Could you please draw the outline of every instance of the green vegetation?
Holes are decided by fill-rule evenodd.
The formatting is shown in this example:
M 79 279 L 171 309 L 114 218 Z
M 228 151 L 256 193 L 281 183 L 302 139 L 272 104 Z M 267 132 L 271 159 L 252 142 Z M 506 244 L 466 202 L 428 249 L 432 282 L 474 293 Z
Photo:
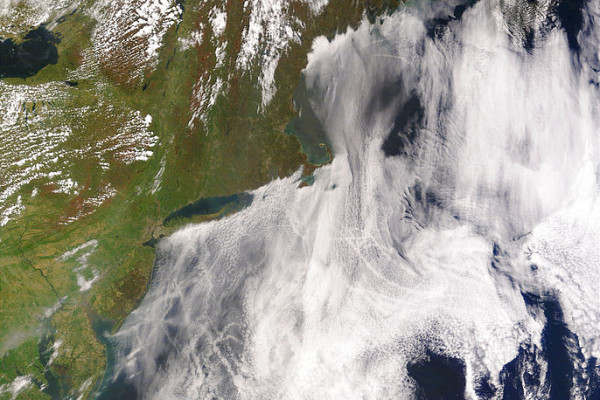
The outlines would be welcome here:
M 358 24 L 364 15 L 375 16 L 398 6 L 397 1 L 379 0 L 350 5 L 345 0 L 331 0 L 318 17 L 313 17 L 306 3 L 291 1 L 289 13 L 305 23 L 300 42 L 291 42 L 279 61 L 275 76 L 277 92 L 267 107 L 262 108 L 258 79 L 261 66 L 257 63 L 245 72 L 236 67 L 236 59 L 249 18 L 241 0 L 227 1 L 228 22 L 222 38 L 212 39 L 209 27 L 203 31 L 202 42 L 184 50 L 178 40 L 208 23 L 211 0 L 198 7 L 187 4 L 181 22 L 167 30 L 156 68 L 137 84 L 127 77 L 128 65 L 102 63 L 91 73 L 82 74 L 92 42 L 94 23 L 82 7 L 53 28 L 60 36 L 59 61 L 29 79 L 5 79 L 4 83 L 21 87 L 35 87 L 52 82 L 77 81 L 77 86 L 64 85 L 63 94 L 55 100 L 23 105 L 30 113 L 43 119 L 30 121 L 24 132 L 67 127 L 72 132 L 59 148 L 72 149 L 62 171 L 80 184 L 75 191 L 58 192 L 56 183 L 46 177 L 33 179 L 10 198 L 22 195 L 24 210 L 0 229 L 0 388 L 8 388 L 18 377 L 29 376 L 31 381 L 17 398 L 38 399 L 86 396 L 102 376 L 106 365 L 105 348 L 92 328 L 99 317 L 112 321 L 114 332 L 143 296 L 150 280 L 155 250 L 144 243 L 172 232 L 184 223 L 204 221 L 239 209 L 226 207 L 189 218 L 178 218 L 163 226 L 166 216 L 199 199 L 242 193 L 303 168 L 308 183 L 315 166 L 309 164 L 296 137 L 285 134 L 285 126 L 295 115 L 291 99 L 314 38 L 320 35 L 332 36 Z M 145 129 L 143 125 L 130 123 L 136 114 L 143 121 L 146 115 L 153 116 L 148 128 L 159 138 L 148 161 L 124 162 L 123 157 L 136 146 L 119 144 L 125 132 Z M 214 82 L 221 78 L 224 89 L 216 98 L 213 106 L 205 110 L 206 118 L 189 127 L 198 81 Z M 226 42 L 224 61 L 219 66 L 214 51 L 222 41 Z M 82 290 L 82 281 L 93 281 L 89 290 Z M 12 397 L 11 392 L 0 390 L 0 399 Z M 86 246 L 69 257 L 64 254 L 82 245 Z M 34 189 L 40 193 L 31 197 Z

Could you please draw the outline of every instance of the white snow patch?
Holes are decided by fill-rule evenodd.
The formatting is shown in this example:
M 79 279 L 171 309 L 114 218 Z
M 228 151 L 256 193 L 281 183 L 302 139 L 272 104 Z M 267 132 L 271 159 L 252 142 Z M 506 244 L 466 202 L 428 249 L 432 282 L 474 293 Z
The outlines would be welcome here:
M 4 226 L 12 219 L 20 214 L 25 208 L 22 203 L 22 198 L 19 194 L 16 204 L 15 204 L 4 209 L 0 215 L 0 226 Z
M 92 286 L 98 279 L 99 278 L 99 274 L 96 270 L 92 271 L 93 275 L 94 276 L 90 279 L 86 279 L 82 274 L 77 274 L 77 283 L 80 288 L 79 291 L 82 292 L 88 291 Z
M 216 63 L 215 68 L 219 68 L 222 67 L 225 59 L 227 42 L 224 41 L 217 47 L 215 51 Z
M 227 19 L 227 15 L 225 11 L 217 8 L 213 8 L 210 12 L 209 17 L 209 21 L 212 28 L 214 37 L 220 37 L 224 32 L 226 27 Z
M 5 225 L 11 217 L 21 212 L 23 206 L 17 198 L 24 186 L 35 182 L 36 187 L 30 196 L 36 196 L 42 184 L 55 184 L 54 193 L 77 195 L 78 183 L 65 172 L 71 170 L 77 161 L 83 158 L 97 161 L 97 165 L 105 171 L 111 167 L 106 159 L 113 159 L 126 164 L 149 159 L 153 153 L 150 149 L 158 143 L 158 138 L 149 128 L 152 122 L 152 117 L 127 108 L 109 98 L 102 98 L 95 106 L 65 107 L 74 89 L 60 82 L 35 85 L 13 85 L 0 81 L 0 226 Z M 107 112 L 115 115 L 114 133 L 92 142 L 86 136 L 81 136 L 80 121 L 90 113 Z M 102 199 L 106 199 L 114 189 L 100 189 Z M 94 204 L 99 202 L 89 198 L 88 204 Z
M 98 244 L 97 240 L 93 239 L 80 245 L 70 250 L 65 252 L 60 258 L 61 261 L 65 261 L 70 258 L 71 258 L 81 251 L 87 249 L 91 247 L 93 252 Z
M 271 100 L 275 94 L 276 90 L 274 83 L 274 77 L 278 62 L 281 56 L 287 48 L 290 41 L 300 42 L 299 31 L 305 26 L 301 21 L 290 14 L 289 2 L 282 0 L 253 0 L 245 2 L 245 8 L 250 10 L 250 21 L 243 33 L 241 49 L 236 62 L 237 66 L 240 70 L 249 70 L 256 64 L 261 65 L 259 80 L 262 91 L 262 107 L 266 106 Z M 318 14 L 327 3 L 327 0 L 319 0 L 315 1 L 307 1 L 314 15 Z
M 85 392 L 91 385 L 93 381 L 91 377 L 87 379 L 86 379 L 82 385 L 80 387 L 78 391 L 80 394 L 80 396 L 76 399 L 78 400 L 82 400 Z
M 162 47 L 164 35 L 168 29 L 179 21 L 183 10 L 174 0 L 104 0 L 97 3 L 92 10 L 92 15 L 98 22 L 93 38 L 96 54 L 111 65 L 122 63 L 132 66 L 130 80 L 140 80 L 145 72 L 155 68 L 158 60 L 158 51 Z
M 57 181 L 56 183 L 58 186 L 54 191 L 54 193 L 72 194 L 77 193 L 75 189 L 78 187 L 78 183 L 70 178 L 66 178 L 68 179 L 62 179 Z
M 49 21 L 54 18 L 67 14 L 79 4 L 79 0 L 46 0 L 42 1 L 36 0 L 0 0 L 0 35 L 9 34 L 17 35 L 22 34 L 24 29 L 28 29 L 33 26 L 38 26 Z
M 47 363 L 47 366 L 49 366 L 55 361 L 59 354 L 59 349 L 63 343 L 63 340 L 59 339 L 60 340 L 55 341 L 52 346 L 53 352 L 50 357 Z
M 189 35 L 189 37 L 179 37 L 178 42 L 182 51 L 188 50 L 188 49 L 193 47 L 197 47 L 201 45 L 203 41 L 202 36 L 203 36 L 202 27 L 203 27 L 201 24 L 201 30 L 197 31 L 192 31 Z
M 160 188 L 162 181 L 162 177 L 164 173 L 166 165 L 166 160 L 164 156 L 161 161 L 161 166 L 155 177 L 153 185 L 151 191 L 152 194 L 155 194 Z
M 107 184 L 99 189 L 97 195 L 93 197 L 86 198 L 83 202 L 78 213 L 74 216 L 66 217 L 60 220 L 60 225 L 67 225 L 91 214 L 106 201 L 113 197 L 117 194 L 117 190 L 110 185 L 111 184 Z
M 63 298 L 58 301 L 52 306 L 44 309 L 43 315 L 45 318 L 49 318 L 57 312 L 64 303 L 67 300 L 68 296 L 64 296 Z
M 318 15 L 322 10 L 328 3 L 329 0 L 305 0 L 309 5 L 313 14 Z
M 206 124 L 208 119 L 207 113 L 215 103 L 218 96 L 223 91 L 223 80 L 219 77 L 215 79 L 213 84 L 201 80 L 194 86 L 193 93 L 194 102 L 193 113 L 187 125 L 191 128 L 195 127 L 195 121 L 199 120 Z
M 24 376 L 19 376 L 13 380 L 13 382 L 9 384 L 5 384 L 0 386 L 0 395 L 8 393 L 12 394 L 11 400 L 15 400 L 19 394 L 27 389 L 32 385 L 33 381 L 31 375 L 26 375 Z
M 99 279 L 100 275 L 98 271 L 94 269 L 89 270 L 89 258 L 96 249 L 98 245 L 97 240 L 93 239 L 74 248 L 64 253 L 60 258 L 61 261 L 65 261 L 84 251 L 76 260 L 80 266 L 73 270 L 76 274 L 77 282 L 80 292 L 84 292 L 90 289 L 93 283 L 94 283 Z M 91 271 L 92 278 L 86 278 L 85 273 L 90 273 Z

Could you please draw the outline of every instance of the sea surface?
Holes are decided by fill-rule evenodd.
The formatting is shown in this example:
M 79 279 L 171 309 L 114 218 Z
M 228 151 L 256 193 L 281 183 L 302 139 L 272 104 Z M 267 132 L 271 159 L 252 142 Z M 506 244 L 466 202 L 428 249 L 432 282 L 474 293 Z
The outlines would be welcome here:
M 600 247 L 600 4 L 596 1 L 449 1 L 413 2 L 394 13 L 334 38 L 316 40 L 296 92 L 296 106 L 303 114 L 290 126 L 316 158 L 326 161 L 320 143 L 329 146 L 334 160 L 315 171 L 313 185 L 302 185 L 301 171 L 250 192 L 252 202 L 236 213 L 210 223 L 191 225 L 158 242 L 154 277 L 146 297 L 110 340 L 114 361 L 103 385 L 105 399 L 599 399 Z
M 26 78 L 35 75 L 43 68 L 48 65 L 52 65 L 58 63 L 58 52 L 56 44 L 60 43 L 60 39 L 54 34 L 43 26 L 39 26 L 30 30 L 18 44 L 12 39 L 4 39 L 0 38 L 0 78 Z

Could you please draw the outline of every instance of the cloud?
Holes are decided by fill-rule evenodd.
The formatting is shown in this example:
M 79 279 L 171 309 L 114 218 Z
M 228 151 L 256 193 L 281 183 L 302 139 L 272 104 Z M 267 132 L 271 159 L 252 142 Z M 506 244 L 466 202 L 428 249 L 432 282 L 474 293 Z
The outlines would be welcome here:
M 275 181 L 253 192 L 253 205 L 226 219 L 184 228 L 159 244 L 155 278 L 147 297 L 114 337 L 120 353 L 117 373 L 127 377 L 142 391 L 159 399 L 201 397 L 217 394 L 223 398 L 266 399 L 321 398 L 409 398 L 417 383 L 408 375 L 406 364 L 433 351 L 465 360 L 467 378 L 466 391 L 471 397 L 484 377 L 501 392 L 500 370 L 516 357 L 521 343 L 540 345 L 545 319 L 529 312 L 521 292 L 557 292 L 571 330 L 580 337 L 587 355 L 600 355 L 596 334 L 598 302 L 592 287 L 598 280 L 598 191 L 597 91 L 589 82 L 591 69 L 576 67 L 563 31 L 550 29 L 531 52 L 512 40 L 497 5 L 481 3 L 465 10 L 461 17 L 432 32 L 423 11 L 404 10 L 376 25 L 367 24 L 332 41 L 317 39 L 305 73 L 306 83 L 333 149 L 334 161 L 316 171 L 314 185 L 298 189 L 299 174 Z M 381 148 L 395 128 L 403 150 L 387 156 Z M 401 113 L 418 113 L 418 119 Z

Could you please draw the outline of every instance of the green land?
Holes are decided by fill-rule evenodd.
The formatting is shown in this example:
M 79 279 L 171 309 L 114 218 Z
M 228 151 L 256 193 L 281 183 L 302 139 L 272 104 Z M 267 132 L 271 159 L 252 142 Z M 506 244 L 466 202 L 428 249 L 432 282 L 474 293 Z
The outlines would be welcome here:
M 63 169 L 80 184 L 77 191 L 61 192 L 46 178 L 33 178 L 10 197 L 22 197 L 22 211 L 0 228 L 0 389 L 0 400 L 14 396 L 9 389 L 18 377 L 29 376 L 32 383 L 18 393 L 18 399 L 87 398 L 102 378 L 106 365 L 106 349 L 93 330 L 95 323 L 106 320 L 114 332 L 143 297 L 152 275 L 155 239 L 169 234 L 185 223 L 206 221 L 239 209 L 227 203 L 224 210 L 209 206 L 197 216 L 175 212 L 202 199 L 235 195 L 260 186 L 278 177 L 288 176 L 302 167 L 308 177 L 316 166 L 309 163 L 297 138 L 286 133 L 286 125 L 296 116 L 291 99 L 315 37 L 325 35 L 330 38 L 352 26 L 357 26 L 364 17 L 373 18 L 399 6 L 396 0 L 357 1 L 333 0 L 315 17 L 303 1 L 290 1 L 288 13 L 303 22 L 299 41 L 291 41 L 279 61 L 275 74 L 276 93 L 266 107 L 262 107 L 259 81 L 260 62 L 241 72 L 235 65 L 245 27 L 249 24 L 249 13 L 242 0 L 226 1 L 227 25 L 219 40 L 226 42 L 224 61 L 217 63 L 215 52 L 220 42 L 210 37 L 210 29 L 205 29 L 201 43 L 182 49 L 179 39 L 208 24 L 209 12 L 217 1 L 207 1 L 198 6 L 187 0 L 180 20 L 166 31 L 156 66 L 135 81 L 127 74 L 131 67 L 118 62 L 101 62 L 94 72 L 80 75 L 75 86 L 61 85 L 59 98 L 23 103 L 21 112 L 38 118 L 21 118 L 13 128 L 26 133 L 38 129 L 69 129 L 71 134 L 59 147 L 71 158 Z M 84 1 L 75 10 L 50 29 L 60 36 L 58 64 L 47 66 L 30 79 L 1 79 L 0 93 L 8 88 L 35 88 L 73 80 L 74 72 L 84 70 L 83 59 L 91 45 L 94 22 L 87 11 L 95 1 Z M 158 137 L 148 161 L 124 162 L 108 142 L 131 127 L 131 115 L 153 116 L 148 128 Z M 189 128 L 195 84 L 202 78 L 209 82 L 219 78 L 226 84 L 204 119 Z M 95 144 L 106 143 L 105 166 L 98 165 Z M 108 189 L 113 194 L 105 201 L 99 201 Z M 82 292 L 82 280 L 94 283 Z

